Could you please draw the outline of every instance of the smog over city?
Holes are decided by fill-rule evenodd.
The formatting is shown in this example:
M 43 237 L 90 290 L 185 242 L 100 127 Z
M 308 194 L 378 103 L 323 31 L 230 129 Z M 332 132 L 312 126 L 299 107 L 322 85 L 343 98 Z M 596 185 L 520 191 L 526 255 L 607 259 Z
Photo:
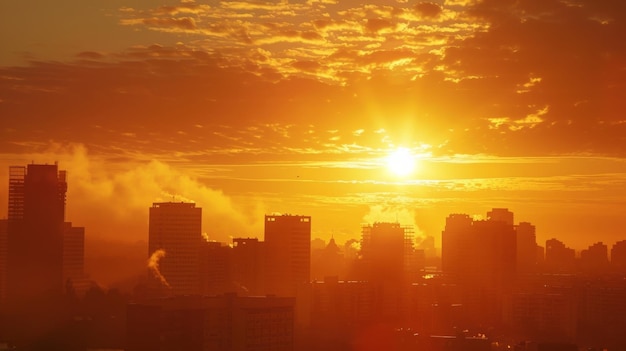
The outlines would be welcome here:
M 0 7 L 0 350 L 464 350 L 626 350 L 626 126 L 626 3 L 615 0 L 467 0 L 293 1 L 109 0 L 52 2 L 7 0 Z

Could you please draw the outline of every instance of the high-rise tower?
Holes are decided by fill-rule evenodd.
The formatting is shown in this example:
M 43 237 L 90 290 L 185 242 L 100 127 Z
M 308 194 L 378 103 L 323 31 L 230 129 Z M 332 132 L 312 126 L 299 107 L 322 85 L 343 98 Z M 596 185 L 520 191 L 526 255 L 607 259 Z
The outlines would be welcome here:
M 412 244 L 413 238 L 413 228 L 409 226 L 402 226 L 398 223 L 391 223 L 380 222 L 362 227 L 361 253 L 366 277 L 374 289 L 372 306 L 374 317 L 382 321 L 397 322 L 401 321 L 407 316 L 406 309 L 408 297 L 405 293 L 414 275 L 414 253 Z
M 67 187 L 65 171 L 59 171 L 57 165 L 45 165 L 31 164 L 26 167 L 20 166 L 9 167 L 8 245 L 7 296 L 13 302 L 27 301 L 32 298 L 50 294 L 57 295 L 63 293 L 63 247 L 65 204 Z
M 521 274 L 526 273 L 531 273 L 535 271 L 537 264 L 537 254 L 536 231 L 535 226 L 527 222 L 521 222 L 515 227 L 516 233 L 517 257 L 517 272 Z
M 367 281 L 391 281 L 400 283 L 408 280 L 412 276 L 413 246 L 412 248 L 413 230 L 411 226 L 402 226 L 398 223 L 390 223 L 378 222 L 371 225 L 362 226 L 362 232 L 361 249 L 363 260 L 366 266 L 367 276 Z
M 466 214 L 452 214 L 446 220 L 446 226 L 442 234 L 442 266 L 445 276 L 461 288 L 466 318 L 476 325 L 487 324 L 496 325 L 501 322 L 505 296 L 509 293 L 516 274 L 517 254 L 516 232 L 513 222 L 513 213 L 505 209 L 494 209 L 487 214 L 487 220 L 474 220 Z
M 149 210 L 149 246 L 150 268 L 154 278 L 153 283 L 156 288 L 165 295 L 195 295 L 200 293 L 200 250 L 203 240 L 201 230 L 201 223 L 202 209 L 197 207 L 192 203 L 180 203 L 168 202 L 166 203 L 154 203 Z
M 310 282 L 310 256 L 311 222 L 311 216 L 287 215 L 265 215 L 265 243 L 267 262 L 267 287 L 269 293 L 287 296 L 295 296 L 298 285 Z
M 8 221 L 5 219 L 0 219 L 0 310 L 4 310 L 6 305 L 7 273 L 8 239 Z

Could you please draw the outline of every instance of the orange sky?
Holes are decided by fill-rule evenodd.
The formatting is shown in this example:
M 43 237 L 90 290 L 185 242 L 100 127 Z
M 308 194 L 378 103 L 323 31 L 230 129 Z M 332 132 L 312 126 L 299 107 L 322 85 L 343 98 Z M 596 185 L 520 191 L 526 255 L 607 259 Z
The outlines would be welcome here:
M 516 213 L 516 220 L 535 223 L 540 244 L 555 236 L 578 250 L 600 240 L 609 245 L 626 238 L 626 46 L 626 5 L 620 0 L 434 1 L 267 1 L 161 1 L 162 7 L 146 0 L 66 0 L 63 5 L 48 1 L 7 0 L 0 3 L 0 165 L 0 184 L 7 184 L 8 165 L 56 162 L 69 173 L 68 220 L 87 227 L 87 235 L 130 240 L 146 240 L 148 207 L 155 201 L 192 200 L 204 209 L 204 230 L 212 238 L 226 242 L 232 236 L 261 236 L 263 214 L 275 212 L 312 215 L 314 237 L 346 239 L 358 236 L 361 222 L 398 221 L 415 225 L 419 234 L 439 237 L 448 213 L 483 215 L 492 207 L 507 207 Z M 394 177 L 386 168 L 385 157 L 398 147 L 406 147 L 419 157 L 416 171 L 407 178 Z M 6 216 L 7 185 L 0 187 L 0 217 Z

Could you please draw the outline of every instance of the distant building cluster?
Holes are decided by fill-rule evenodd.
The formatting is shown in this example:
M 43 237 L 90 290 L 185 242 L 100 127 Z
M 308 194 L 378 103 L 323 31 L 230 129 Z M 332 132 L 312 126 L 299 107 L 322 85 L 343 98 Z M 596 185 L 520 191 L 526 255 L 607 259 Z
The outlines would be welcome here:
M 90 337 L 107 346 L 106 338 L 95 339 L 96 331 L 124 336 L 116 345 L 128 351 L 155 350 L 347 350 L 374 349 L 397 350 L 576 350 L 577 346 L 618 351 L 626 347 L 626 240 L 615 243 L 610 250 L 601 241 L 578 253 L 555 238 L 546 241 L 544 248 L 536 243 L 536 227 L 528 222 L 514 223 L 514 213 L 505 208 L 493 208 L 482 221 L 465 214 L 449 214 L 441 235 L 441 255 L 437 254 L 433 237 L 416 238 L 412 227 L 396 223 L 380 222 L 362 225 L 360 240 L 351 240 L 340 246 L 332 237 L 329 242 L 311 238 L 312 217 L 304 215 L 265 215 L 263 237 L 234 237 L 230 243 L 208 241 L 202 233 L 202 209 L 191 202 L 157 202 L 148 208 L 147 270 L 120 312 L 110 315 L 94 306 L 116 299 L 91 290 L 84 269 L 84 227 L 75 227 L 65 219 L 66 174 L 55 165 L 32 165 L 10 168 L 8 218 L 0 222 L 0 338 L 27 350 L 57 334 L 78 342 L 73 349 L 88 349 Z
M 75 292 L 79 290 L 84 291 L 88 284 L 84 272 L 84 241 L 85 229 L 66 221 L 65 212 L 67 184 L 65 171 L 59 170 L 57 165 L 30 164 L 26 167 L 20 166 L 9 167 L 8 218 L 0 221 L 0 292 L 0 310 L 5 311 L 2 317 L 2 329 L 11 331 L 25 340 L 53 326 L 55 322 L 55 316 L 44 313 L 55 305 L 68 290 Z

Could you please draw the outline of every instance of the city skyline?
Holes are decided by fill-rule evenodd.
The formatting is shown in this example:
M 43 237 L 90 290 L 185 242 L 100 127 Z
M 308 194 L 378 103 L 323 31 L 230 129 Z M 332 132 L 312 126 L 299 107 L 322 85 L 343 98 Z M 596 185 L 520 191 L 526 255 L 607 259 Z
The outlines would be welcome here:
M 458 213 L 448 215 L 442 237 L 441 256 L 434 252 L 434 241 L 413 238 L 413 227 L 395 222 L 377 222 L 363 226 L 358 248 L 347 242 L 341 250 L 332 237 L 329 243 L 311 237 L 312 216 L 284 214 L 265 215 L 264 240 L 232 236 L 232 243 L 211 241 L 201 232 L 203 209 L 192 202 L 157 202 L 148 207 L 148 244 L 143 248 L 144 264 L 133 268 L 129 260 L 117 256 L 123 263 L 125 272 L 114 272 L 120 280 L 127 279 L 131 286 L 105 285 L 85 267 L 85 227 L 74 227 L 65 215 L 68 188 L 67 173 L 56 165 L 33 164 L 10 167 L 8 219 L 0 220 L 0 338 L 18 349 L 33 350 L 63 349 L 86 350 L 91 346 L 114 346 L 130 351 L 161 349 L 184 349 L 252 350 L 260 347 L 284 350 L 361 350 L 363 342 L 394 350 L 416 349 L 439 350 L 450 341 L 464 350 L 472 343 L 479 350 L 534 350 L 552 346 L 575 351 L 578 345 L 606 345 L 611 349 L 623 349 L 624 310 L 626 239 L 611 246 L 598 241 L 578 254 L 558 239 L 549 239 L 544 248 L 537 244 L 534 224 L 516 220 L 516 214 L 507 208 L 492 208 L 482 220 Z
M 260 236 L 265 213 L 306 213 L 316 218 L 312 236 L 343 241 L 358 237 L 361 223 L 397 220 L 415 226 L 416 236 L 439 236 L 448 213 L 483 214 L 492 207 L 511 208 L 536 226 L 538 242 L 557 237 L 580 251 L 592 241 L 617 242 L 626 223 L 626 171 L 624 99 L 624 5 L 619 1 L 591 1 L 511 2 L 444 0 L 417 2 L 383 0 L 365 3 L 350 1 L 235 2 L 168 0 L 156 5 L 146 0 L 85 2 L 70 0 L 66 10 L 43 0 L 32 3 L 5 0 L 0 7 L 0 170 L 16 164 L 60 162 L 73 186 L 67 195 L 76 200 L 66 209 L 73 220 L 94 230 L 88 237 L 131 242 L 142 239 L 146 223 L 140 218 L 146 204 L 174 199 L 194 201 L 205 210 L 202 221 L 215 224 L 206 232 L 210 238 L 223 241 L 230 236 Z M 413 170 L 387 164 L 397 154 L 412 155 Z M 0 188 L 0 213 L 6 213 L 7 193 Z M 2 171 L 0 183 L 6 183 L 8 175 Z M 117 203 L 115 210 L 102 203 Z
M 419 219 L 412 215 L 409 209 L 403 208 L 386 209 L 381 206 L 376 206 L 359 221 L 348 224 L 352 227 L 344 232 L 332 229 L 328 231 L 316 231 L 312 225 L 312 239 L 322 239 L 327 241 L 332 238 L 339 239 L 341 243 L 359 238 L 362 226 L 377 223 L 395 223 L 412 226 L 417 233 L 416 238 L 423 239 L 430 237 L 435 238 L 436 247 L 441 250 L 441 233 L 445 227 L 445 216 L 456 214 L 467 215 L 471 218 L 477 220 L 487 219 L 490 213 L 484 214 L 489 209 L 497 208 L 486 203 L 483 207 L 475 207 L 468 211 L 451 211 L 439 218 L 429 218 L 428 221 L 440 222 L 440 225 L 435 224 L 433 232 L 424 232 L 419 225 Z M 116 223 L 111 228 L 129 223 L 134 232 L 131 237 L 122 238 L 110 236 L 111 231 L 97 227 L 87 240 L 105 241 L 110 239 L 114 242 L 129 243 L 140 241 L 147 242 L 149 228 L 144 218 L 136 218 L 144 215 L 137 210 L 114 219 Z M 205 227 L 218 228 L 224 228 L 218 216 L 213 217 L 209 216 L 209 224 L 203 213 L 203 217 L 201 232 L 206 241 L 229 242 L 234 237 L 246 237 L 263 238 L 263 223 L 259 229 L 256 224 L 249 226 L 243 223 L 234 224 L 237 228 L 246 228 L 239 232 L 211 230 Z M 549 240 L 556 238 L 562 240 L 578 254 L 592 244 L 598 242 L 603 242 L 610 245 L 624 239 L 622 234 L 616 230 L 606 237 L 596 235 L 582 238 L 573 238 L 562 232 L 546 233 L 540 226 L 536 236 L 537 243 L 543 246 Z M 196 204 L 202 207 L 203 202 L 197 202 L 180 194 L 172 195 L 156 196 L 156 202 L 169 203 L 189 203 Z M 96 220 L 91 216 L 83 217 L 80 212 L 68 211 L 75 222 L 87 227 L 92 227 L 103 222 Z M 263 216 L 287 214 L 299 215 L 303 213 L 315 212 L 315 206 L 310 207 L 308 212 L 306 206 L 302 206 L 302 212 L 288 211 L 289 205 L 282 204 L 281 208 L 288 209 L 284 212 L 273 211 L 267 212 L 257 212 L 263 222 Z M 220 192 L 198 185 L 204 197 L 213 197 L 228 203 L 227 198 L 220 198 Z M 157 161 L 151 161 L 147 168 L 161 169 L 167 166 Z M 112 209 L 101 203 L 97 208 L 99 212 L 106 213 Z M 4 212 L 0 217 L 6 218 L 8 210 L 6 203 L 0 205 L 0 209 L 4 207 Z M 190 177 L 183 177 L 179 184 L 195 182 Z M 72 187 L 67 191 L 75 202 L 81 203 L 84 199 L 72 197 Z M 230 220 L 236 220 L 237 214 L 231 213 L 226 213 Z M 527 217 L 522 220 L 535 225 L 535 221 Z M 134 177 L 138 175 L 131 172 L 123 175 Z M 84 173 L 78 177 L 78 181 L 84 181 Z M 69 209 L 77 207 L 70 202 L 67 206 Z M 71 179 L 70 175 L 66 170 L 66 176 Z M 113 185 L 117 180 L 110 179 Z M 146 169 L 142 169 L 140 173 L 145 173 Z M 3 194 L 0 190 L 0 195 L 5 196 L 9 194 Z M 110 228 L 105 223 L 104 228 Z M 441 229 L 436 232 L 438 225 Z M 233 208 L 226 208 L 227 212 Z M 551 223 L 548 217 L 547 223 Z M 138 183 L 142 180 L 137 178 Z
M 622 0 L 160 0 L 67 0 L 63 2 L 6 0 L 0 3 L 0 348 L 27 350 L 282 350 L 286 351 L 441 350 L 516 351 L 626 350 L 626 68 L 626 3 Z

